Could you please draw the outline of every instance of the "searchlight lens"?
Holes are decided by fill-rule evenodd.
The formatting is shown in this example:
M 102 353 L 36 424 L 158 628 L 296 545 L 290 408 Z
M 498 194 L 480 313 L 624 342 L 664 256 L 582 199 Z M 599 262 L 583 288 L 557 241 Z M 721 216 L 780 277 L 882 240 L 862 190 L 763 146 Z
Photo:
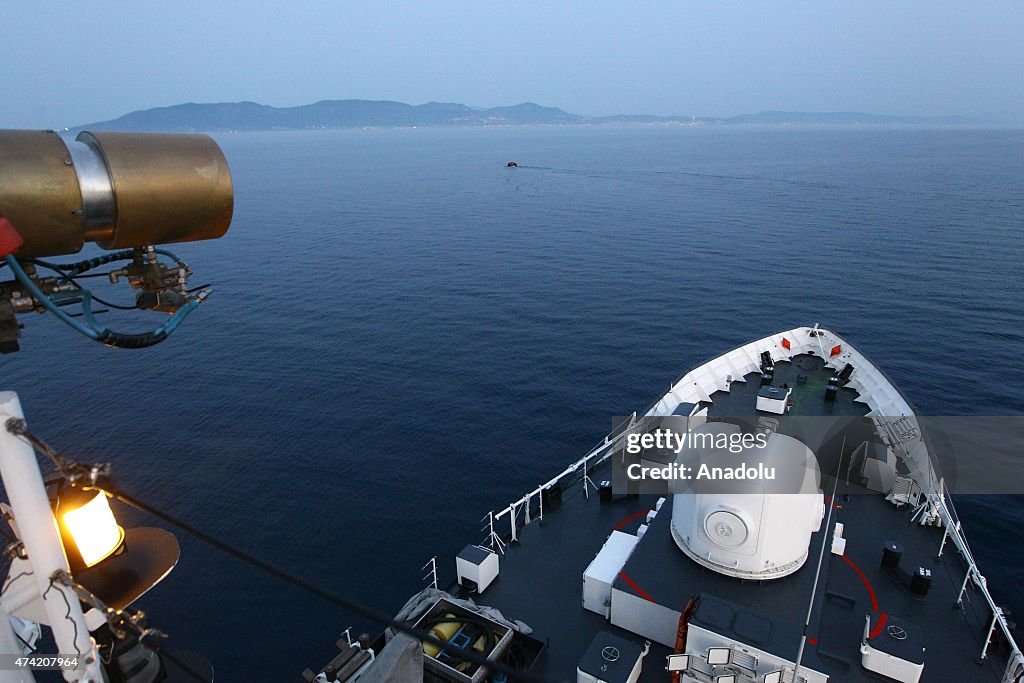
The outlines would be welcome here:
M 124 540 L 124 530 L 117 523 L 104 493 L 100 490 L 92 499 L 80 506 L 63 513 L 62 520 L 64 526 L 79 552 L 86 566 L 90 568 L 115 552 Z

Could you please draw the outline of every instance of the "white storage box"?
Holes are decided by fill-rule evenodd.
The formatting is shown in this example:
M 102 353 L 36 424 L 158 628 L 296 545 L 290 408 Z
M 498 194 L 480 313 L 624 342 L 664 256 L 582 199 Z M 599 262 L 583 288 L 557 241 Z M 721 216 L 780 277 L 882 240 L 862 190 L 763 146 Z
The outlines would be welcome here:
M 639 541 L 637 536 L 614 530 L 583 575 L 583 604 L 584 608 L 602 615 L 607 619 L 610 615 L 611 593 L 612 585 Z
M 467 545 L 456 557 L 457 580 L 460 586 L 468 587 L 470 582 L 478 593 L 483 593 L 490 584 L 497 578 L 499 571 L 499 558 L 497 554 L 489 549 L 474 545 Z

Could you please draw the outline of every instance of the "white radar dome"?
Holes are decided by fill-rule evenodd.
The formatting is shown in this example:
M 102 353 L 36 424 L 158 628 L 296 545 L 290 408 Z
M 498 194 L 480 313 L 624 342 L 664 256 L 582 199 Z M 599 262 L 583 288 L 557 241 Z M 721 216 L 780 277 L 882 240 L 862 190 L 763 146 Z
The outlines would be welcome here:
M 812 534 L 820 529 L 824 513 L 824 502 L 820 487 L 820 473 L 814 453 L 803 442 L 783 434 L 773 433 L 751 446 L 749 436 L 741 447 L 741 428 L 730 423 L 712 422 L 693 429 L 686 446 L 680 451 L 676 462 L 690 469 L 690 480 L 672 485 L 674 494 L 671 529 L 676 544 L 695 562 L 722 574 L 745 579 L 765 580 L 784 577 L 800 569 L 807 560 Z

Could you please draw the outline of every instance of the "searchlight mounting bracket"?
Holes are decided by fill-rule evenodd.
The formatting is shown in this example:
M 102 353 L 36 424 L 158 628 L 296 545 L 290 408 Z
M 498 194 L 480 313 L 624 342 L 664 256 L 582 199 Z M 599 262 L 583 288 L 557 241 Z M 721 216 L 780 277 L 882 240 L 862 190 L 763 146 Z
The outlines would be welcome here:
M 7 219 L 0 217 L 0 258 L 14 276 L 14 280 L 0 281 L 0 354 L 17 351 L 20 326 L 15 319 L 16 314 L 31 311 L 51 313 L 74 330 L 95 341 L 117 348 L 142 348 L 155 345 L 168 337 L 193 310 L 209 296 L 211 290 L 206 286 L 188 289 L 188 277 L 193 273 L 185 263 L 171 252 L 148 245 L 120 251 L 73 263 L 57 264 L 37 259 L 19 259 L 14 255 L 22 241 L 14 226 Z M 169 313 L 171 318 L 148 333 L 124 333 L 111 330 L 99 322 L 93 309 L 93 299 L 109 307 L 132 308 L 113 305 L 98 299 L 91 290 L 81 285 L 76 278 L 104 265 L 121 261 L 131 261 L 126 265 L 111 271 L 107 275 L 111 284 L 125 279 L 133 289 L 139 289 L 133 308 Z M 63 307 L 80 305 L 80 314 L 68 314 Z M 56 273 L 51 277 L 41 277 L 37 271 L 40 267 Z M 174 260 L 174 265 L 168 265 L 159 259 L 160 254 Z

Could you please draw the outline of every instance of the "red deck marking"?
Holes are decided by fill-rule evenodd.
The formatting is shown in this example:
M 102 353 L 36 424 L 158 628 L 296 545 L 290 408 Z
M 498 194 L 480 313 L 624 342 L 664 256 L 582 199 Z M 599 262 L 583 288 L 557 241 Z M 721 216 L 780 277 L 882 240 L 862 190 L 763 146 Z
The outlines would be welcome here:
M 862 570 L 846 555 L 842 555 L 841 557 L 846 564 L 852 568 L 866 588 L 868 592 L 873 611 L 879 611 L 879 605 L 876 594 L 870 582 Z
M 869 580 L 862 570 L 847 556 L 843 554 L 842 558 L 846 564 L 852 568 L 866 588 L 868 592 L 873 612 L 879 612 L 879 605 L 876 594 Z M 869 639 L 875 638 L 881 631 L 884 627 L 887 621 L 887 613 L 881 611 L 878 622 L 869 633 Z
M 842 510 L 841 506 L 835 503 L 832 498 L 827 495 L 823 495 L 824 500 L 831 506 L 833 510 Z
M 818 641 L 819 640 L 815 637 L 810 637 L 812 638 L 808 638 L 808 642 L 812 645 L 817 645 Z
M 654 599 L 627 575 L 626 575 L 624 571 L 620 571 L 619 576 L 642 598 L 653 603 L 655 603 Z
M 879 616 L 879 620 L 875 627 L 870 631 L 869 635 L 869 639 L 875 638 L 881 631 L 887 621 L 887 614 L 883 612 Z
M 621 530 L 631 522 L 641 517 L 645 517 L 651 510 L 647 509 L 646 510 L 642 510 L 627 517 L 620 521 L 614 528 L 616 530 Z

